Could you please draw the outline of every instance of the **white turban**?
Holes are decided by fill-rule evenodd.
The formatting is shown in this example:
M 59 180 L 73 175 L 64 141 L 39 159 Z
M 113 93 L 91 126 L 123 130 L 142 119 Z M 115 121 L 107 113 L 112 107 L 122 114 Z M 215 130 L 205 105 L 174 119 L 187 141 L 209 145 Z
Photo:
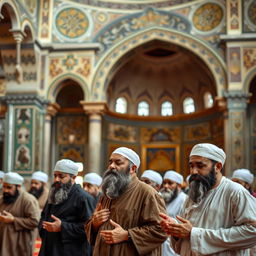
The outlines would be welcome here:
M 140 159 L 137 153 L 134 151 L 128 148 L 124 147 L 120 147 L 118 148 L 111 153 L 114 154 L 119 154 L 123 156 L 129 160 L 135 165 L 136 165 L 137 169 L 139 168 L 140 164 Z
M 157 172 L 152 170 L 145 170 L 141 176 L 141 178 L 147 178 L 152 181 L 158 184 L 159 185 L 163 184 L 162 183 L 162 179 L 163 180 L 161 175 Z
M 83 182 L 98 186 L 99 188 L 100 184 L 101 186 L 102 180 L 101 176 L 96 173 L 89 173 L 85 175 L 84 178 Z
M 31 180 L 37 180 L 42 182 L 47 183 L 48 179 L 48 175 L 45 173 L 41 171 L 37 171 L 38 172 L 34 172 L 32 175 Z
M 166 180 L 164 179 L 168 179 L 175 182 L 179 184 L 182 184 L 183 183 L 183 179 L 184 180 L 182 175 L 172 170 L 170 170 L 166 172 L 163 179 Z
M 0 178 L 3 178 L 5 174 L 3 171 L 0 171 Z
M 254 175 L 247 169 L 238 169 L 233 172 L 232 178 L 236 178 L 248 183 L 248 184 L 252 184 L 254 179 Z
M 19 185 L 21 185 L 23 183 L 24 179 L 22 176 L 17 173 L 11 172 L 9 172 L 5 174 L 3 180 L 4 183 Z
M 57 162 L 55 166 L 54 171 L 59 171 L 65 173 L 72 174 L 76 176 L 78 173 L 79 166 L 74 162 L 71 160 L 67 159 L 63 159 L 58 161 Z
M 203 157 L 219 162 L 221 162 L 223 167 L 225 162 L 226 156 L 225 152 L 220 148 L 215 145 L 208 143 L 201 143 L 203 144 L 198 144 L 193 147 L 191 151 L 190 156 L 194 156 L 194 155 Z

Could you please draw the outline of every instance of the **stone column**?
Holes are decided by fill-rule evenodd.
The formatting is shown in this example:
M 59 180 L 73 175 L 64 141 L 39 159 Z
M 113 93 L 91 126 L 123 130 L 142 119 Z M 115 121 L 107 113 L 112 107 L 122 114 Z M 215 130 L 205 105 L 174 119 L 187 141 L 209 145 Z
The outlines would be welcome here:
M 60 108 L 60 106 L 56 103 L 50 103 L 47 107 L 45 115 L 44 130 L 44 150 L 43 148 L 44 153 L 43 164 L 43 168 L 45 171 L 49 176 L 50 178 L 51 172 L 51 164 L 52 146 L 51 142 L 52 126 L 52 118 L 56 115 Z
M 225 99 L 226 97 L 227 103 L 227 115 L 225 131 L 226 146 L 225 149 L 227 156 L 226 166 L 225 168 L 226 172 L 226 176 L 230 176 L 235 169 L 242 168 L 249 168 L 249 161 L 248 157 L 249 151 L 249 139 L 248 135 L 249 133 L 246 116 L 246 112 L 249 96 L 241 91 L 230 91 L 224 94 Z
M 24 33 L 22 31 L 16 30 L 11 30 L 11 31 L 16 42 L 16 78 L 18 83 L 21 83 L 23 81 L 23 77 L 21 63 L 21 43 L 24 38 Z
M 88 164 L 88 171 L 91 172 L 96 172 L 100 174 L 101 172 L 100 167 L 101 169 L 101 163 L 102 159 L 101 154 L 102 154 L 101 150 L 102 134 L 102 115 L 106 110 L 106 103 L 102 102 L 83 102 L 83 101 L 79 103 L 81 103 L 86 114 L 88 114 L 89 127 L 88 132 L 88 159 L 85 160 Z

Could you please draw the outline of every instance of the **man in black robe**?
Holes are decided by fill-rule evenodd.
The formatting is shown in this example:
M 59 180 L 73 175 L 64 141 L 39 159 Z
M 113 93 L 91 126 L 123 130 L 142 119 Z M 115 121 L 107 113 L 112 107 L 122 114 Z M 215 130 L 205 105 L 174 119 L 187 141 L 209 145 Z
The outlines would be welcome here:
M 62 159 L 56 163 L 54 170 L 54 182 L 50 190 L 48 201 L 43 209 L 39 226 L 39 232 L 42 239 L 42 245 L 40 249 L 39 256 L 89 256 L 92 254 L 92 250 L 87 241 L 84 229 L 84 225 L 87 220 L 92 214 L 95 207 L 95 200 L 91 195 L 82 189 L 80 185 L 75 184 L 75 178 L 78 172 L 78 165 L 69 159 Z

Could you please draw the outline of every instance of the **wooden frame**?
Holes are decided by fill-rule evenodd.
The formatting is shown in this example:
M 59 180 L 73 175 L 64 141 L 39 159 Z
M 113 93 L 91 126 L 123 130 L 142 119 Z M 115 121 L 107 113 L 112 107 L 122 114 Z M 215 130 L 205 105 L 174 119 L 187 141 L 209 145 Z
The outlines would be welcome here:
M 148 169 L 152 169 L 159 172 L 163 174 L 165 171 L 170 170 L 174 170 L 178 172 L 180 172 L 180 145 L 178 144 L 144 144 L 146 145 L 142 145 L 141 164 L 141 173 Z

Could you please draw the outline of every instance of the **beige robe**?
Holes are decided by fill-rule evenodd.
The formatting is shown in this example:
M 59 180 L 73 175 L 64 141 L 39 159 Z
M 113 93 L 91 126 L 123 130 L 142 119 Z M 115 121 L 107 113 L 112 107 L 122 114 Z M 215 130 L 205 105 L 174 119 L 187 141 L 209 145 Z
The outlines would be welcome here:
M 39 198 L 38 199 L 40 209 L 43 210 L 43 209 L 48 198 L 49 190 L 45 185 L 44 188 L 43 192 Z
M 37 199 L 32 195 L 24 191 L 20 191 L 20 195 L 14 203 L 10 204 L 4 204 L 2 196 L 0 196 L 0 212 L 5 210 L 11 213 L 15 218 L 14 223 L 7 224 L 0 222 L 0 255 L 5 256 L 12 256 L 16 255 L 21 256 L 32 256 L 33 252 L 37 225 L 38 225 L 40 216 L 40 211 Z
M 162 212 L 166 213 L 164 202 L 158 193 L 151 187 L 143 182 L 139 181 L 137 177 L 133 177 L 132 181 L 125 192 L 117 199 L 111 200 L 104 196 L 101 197 L 99 201 L 102 204 L 103 208 L 108 208 L 110 211 L 110 219 L 119 224 L 123 229 L 128 230 L 133 242 L 126 241 L 118 244 L 110 245 L 106 244 L 98 233 L 102 230 L 110 230 L 114 228 L 108 221 L 102 224 L 97 232 L 93 231 L 91 220 L 90 219 L 86 226 L 86 231 L 88 240 L 91 244 L 95 245 L 93 255 L 96 256 L 133 256 L 140 255 L 161 256 L 161 244 L 167 239 L 160 227 L 160 220 L 159 213 Z

